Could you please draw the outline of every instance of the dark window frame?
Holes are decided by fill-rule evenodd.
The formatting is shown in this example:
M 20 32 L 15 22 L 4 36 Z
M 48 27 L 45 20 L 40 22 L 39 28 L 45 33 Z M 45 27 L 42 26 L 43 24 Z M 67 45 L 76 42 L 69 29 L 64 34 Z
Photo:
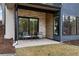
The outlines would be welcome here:
M 79 35 L 78 31 L 77 33 L 77 28 L 78 24 L 77 26 L 77 20 L 78 20 L 79 20 L 79 19 L 78 19 L 77 19 L 78 17 L 79 18 L 78 15 L 76 18 L 76 34 Z
M 59 26 L 60 26 L 60 11 L 58 12 L 54 15 L 54 20 L 53 20 L 53 34 L 54 36 L 59 36 L 60 35 L 60 27 Z M 58 25 L 57 25 L 58 32 L 57 31 L 58 35 L 55 34 L 55 21 L 57 21 Z M 58 17 L 57 19 L 56 17 Z M 56 19 L 55 19 L 56 18 Z

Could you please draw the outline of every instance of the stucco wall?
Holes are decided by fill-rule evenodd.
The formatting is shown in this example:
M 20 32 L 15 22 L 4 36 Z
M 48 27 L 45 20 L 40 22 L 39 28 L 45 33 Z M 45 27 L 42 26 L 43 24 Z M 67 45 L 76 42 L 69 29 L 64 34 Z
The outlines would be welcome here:
M 13 8 L 11 9 L 7 9 L 7 5 L 6 8 L 6 16 L 5 29 L 5 38 L 13 38 L 14 39 L 15 32 L 14 29 L 15 31 L 14 22 L 14 9 Z
M 23 16 L 30 17 L 34 17 L 39 18 L 39 33 L 42 32 L 43 37 L 46 37 L 46 13 L 42 12 L 40 12 L 29 10 L 19 9 L 18 12 L 18 16 Z

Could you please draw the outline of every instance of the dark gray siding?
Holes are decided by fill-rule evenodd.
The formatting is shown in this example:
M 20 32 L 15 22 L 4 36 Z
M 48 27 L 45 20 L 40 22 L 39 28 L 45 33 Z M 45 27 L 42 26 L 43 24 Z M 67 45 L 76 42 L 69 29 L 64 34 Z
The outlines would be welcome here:
M 60 41 L 60 36 L 54 36 L 54 40 L 59 41 Z
M 66 36 L 62 36 L 62 41 L 66 41 L 73 40 L 79 40 L 79 35 L 64 35 Z
M 61 11 L 61 15 L 65 14 L 63 15 L 65 15 L 78 16 L 79 16 L 79 3 L 66 3 L 62 5 Z
M 63 15 L 66 16 L 79 16 L 79 4 L 77 3 L 66 3 L 62 5 L 61 12 L 61 20 L 63 20 Z M 78 40 L 79 39 L 79 35 L 62 35 L 62 34 L 61 32 L 62 38 L 61 40 L 64 41 L 74 40 Z M 63 28 L 62 26 L 61 28 Z

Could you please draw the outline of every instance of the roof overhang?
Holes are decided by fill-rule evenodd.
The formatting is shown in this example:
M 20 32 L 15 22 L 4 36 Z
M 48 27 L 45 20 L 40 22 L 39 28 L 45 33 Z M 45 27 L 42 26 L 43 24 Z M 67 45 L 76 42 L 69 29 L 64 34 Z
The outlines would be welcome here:
M 19 3 L 15 4 L 17 3 L 7 3 L 6 6 L 7 4 L 7 8 L 14 8 L 14 5 L 16 4 L 17 6 L 17 8 L 22 9 L 30 9 L 43 11 L 52 11 L 53 12 L 58 11 L 62 8 L 61 7 L 55 6 L 51 5 L 53 6 L 49 5 L 48 5 L 40 3 Z
M 51 5 L 53 6 L 49 5 L 48 5 L 40 3 L 26 3 L 24 4 L 18 4 L 20 5 L 29 6 L 27 7 L 32 7 L 40 9 L 51 10 L 59 10 L 61 8 L 56 6 Z

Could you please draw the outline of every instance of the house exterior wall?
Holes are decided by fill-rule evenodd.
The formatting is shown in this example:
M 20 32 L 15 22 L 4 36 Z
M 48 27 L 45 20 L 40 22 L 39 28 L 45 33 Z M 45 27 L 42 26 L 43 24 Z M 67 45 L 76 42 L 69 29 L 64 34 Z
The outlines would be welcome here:
M 63 19 L 63 15 L 66 16 L 79 16 L 79 4 L 77 3 L 65 3 L 62 5 L 61 12 L 61 26 L 64 25 L 62 23 Z M 62 37 L 61 36 L 61 41 L 65 41 L 74 40 L 78 40 L 79 39 L 79 35 L 63 35 L 62 32 L 63 27 L 61 27 L 61 33 Z
M 39 18 L 39 33 L 42 33 L 43 37 L 46 37 L 46 13 L 42 12 L 39 12 L 30 10 L 19 9 L 18 12 L 18 16 L 23 16 L 30 17 L 34 17 Z
M 14 19 L 14 8 L 10 9 L 7 8 L 7 6 L 5 7 L 6 11 L 6 16 L 5 29 L 5 36 L 3 37 L 8 38 L 13 38 L 14 40 L 15 36 L 14 37 L 15 34 L 15 26 L 14 22 L 15 24 Z
M 23 16 L 30 17 L 34 17 L 39 18 L 39 33 L 42 32 L 43 37 L 52 38 L 53 38 L 53 14 L 50 13 L 40 12 L 29 10 L 19 9 L 18 12 L 18 16 Z M 11 38 L 15 39 L 15 25 L 14 12 L 14 8 L 7 8 L 7 5 L 6 8 L 6 16 L 5 29 L 5 36 L 3 37 L 7 38 Z M 50 29 L 50 30 L 49 31 L 49 29 Z
M 79 11 L 78 13 L 79 9 L 78 6 L 79 8 L 79 4 L 77 3 L 63 3 L 61 10 L 61 15 L 70 16 L 79 16 Z
M 23 16 L 30 17 L 34 17 L 39 18 L 39 33 L 43 32 L 42 33 L 43 37 L 52 38 L 53 38 L 53 30 L 54 26 L 53 28 L 54 24 L 53 26 L 53 20 L 54 18 L 52 13 L 49 13 L 36 11 L 31 10 L 19 9 L 18 12 L 18 16 Z M 14 17 L 15 19 L 14 14 L 15 16 L 14 12 L 14 8 L 12 5 L 12 8 L 7 6 L 6 7 L 6 20 L 5 25 L 6 23 L 5 28 L 5 38 L 11 38 L 15 39 L 15 20 Z
M 53 33 L 54 29 L 53 31 L 54 27 L 54 19 L 53 14 L 49 13 L 47 13 L 46 16 L 46 37 L 52 39 L 53 39 Z
M 28 16 L 33 17 L 39 18 L 39 32 L 42 32 L 44 38 L 45 37 L 47 36 L 48 37 L 53 37 L 53 31 L 52 33 L 53 29 L 53 27 L 52 29 L 53 25 L 52 22 L 53 24 L 53 20 L 47 20 L 46 21 L 46 17 L 53 19 L 51 18 L 54 17 L 50 14 L 48 14 L 50 16 L 45 16 L 48 15 L 46 13 L 42 12 L 33 11 L 31 10 L 27 10 L 19 9 L 18 15 L 21 16 L 25 16 L 30 17 Z M 78 9 L 79 5 L 78 3 L 70 3 L 72 4 L 68 3 L 66 3 L 62 5 L 61 12 L 61 18 L 60 22 L 61 24 L 61 28 L 60 26 L 61 30 L 60 29 L 61 33 L 60 31 L 61 39 L 58 37 L 60 36 L 56 37 L 58 40 L 65 41 L 79 39 L 79 35 L 64 35 L 62 34 L 62 30 L 63 26 L 62 28 L 63 23 L 62 25 L 63 15 L 66 16 L 79 16 L 79 7 Z M 6 26 L 5 30 L 6 28 L 5 33 L 5 38 L 13 38 L 14 40 L 15 36 L 15 28 L 14 15 L 14 8 L 10 9 L 9 10 L 6 6 L 6 23 L 4 24 L 6 24 L 5 28 Z M 50 27 L 49 25 L 50 23 Z M 50 30 L 49 31 L 49 29 L 50 29 Z

